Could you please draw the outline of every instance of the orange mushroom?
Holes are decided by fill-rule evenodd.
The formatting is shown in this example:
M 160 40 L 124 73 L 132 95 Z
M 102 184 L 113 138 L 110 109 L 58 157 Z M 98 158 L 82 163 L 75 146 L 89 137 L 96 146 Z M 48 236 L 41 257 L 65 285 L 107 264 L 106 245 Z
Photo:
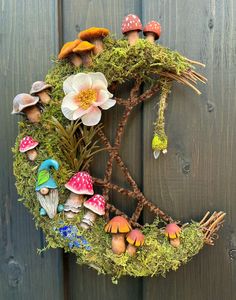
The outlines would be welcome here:
M 179 238 L 181 230 L 181 229 L 178 225 L 174 223 L 171 223 L 167 225 L 165 229 L 165 234 L 167 238 L 168 236 L 171 245 L 176 248 L 179 247 L 180 243 L 180 239 Z
M 94 48 L 95 46 L 92 44 L 86 41 L 82 41 L 78 46 L 73 49 L 73 52 L 79 54 L 82 59 L 82 62 L 85 67 L 89 67 L 92 63 L 91 52 Z
M 145 238 L 141 231 L 139 229 L 135 229 L 133 230 L 127 234 L 126 239 L 127 242 L 129 243 L 127 247 L 126 252 L 131 256 L 135 256 L 136 254 L 137 247 L 139 247 L 143 245 L 144 243 L 144 238 Z
M 93 50 L 95 55 L 101 53 L 103 50 L 104 46 L 103 42 L 103 38 L 107 36 L 110 33 L 108 29 L 104 28 L 91 27 L 79 33 L 79 37 L 81 40 L 88 41 L 94 44 L 94 46 L 95 46 Z
M 60 53 L 58 55 L 58 59 L 61 60 L 69 57 L 71 62 L 77 67 L 78 67 L 82 64 L 82 60 L 80 56 L 73 52 L 73 49 L 77 47 L 81 42 L 79 39 L 76 39 L 76 40 L 65 43 L 61 49 Z
M 123 217 L 121 216 L 117 216 L 113 218 L 106 224 L 105 228 L 105 232 L 113 234 L 112 235 L 112 249 L 113 253 L 117 254 L 121 254 L 125 252 L 126 248 L 125 241 L 125 234 L 131 231 L 132 228 L 131 227 L 127 220 Z

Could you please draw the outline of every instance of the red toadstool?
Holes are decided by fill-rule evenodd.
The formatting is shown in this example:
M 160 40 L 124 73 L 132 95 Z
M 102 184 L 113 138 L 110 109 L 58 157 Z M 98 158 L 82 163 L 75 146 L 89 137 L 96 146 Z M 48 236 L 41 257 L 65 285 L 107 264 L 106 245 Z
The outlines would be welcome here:
M 80 67 L 82 63 L 82 60 L 80 56 L 73 52 L 73 49 L 77 47 L 81 42 L 79 39 L 76 39 L 76 40 L 65 43 L 61 49 L 60 53 L 58 55 L 58 59 L 61 60 L 67 58 L 69 58 L 72 64 L 77 67 Z
M 128 233 L 126 237 L 126 239 L 129 244 L 127 247 L 126 252 L 131 256 L 135 256 L 136 254 L 137 247 L 139 247 L 143 245 L 144 243 L 144 238 L 145 238 L 142 232 L 138 229 L 134 229 Z
M 101 53 L 103 50 L 103 38 L 107 36 L 110 33 L 108 29 L 104 28 L 91 27 L 79 33 L 79 38 L 82 40 L 91 42 L 95 46 L 93 50 L 93 51 L 95 55 Z
M 132 228 L 131 227 L 127 220 L 123 217 L 121 216 L 117 216 L 113 218 L 106 224 L 105 228 L 105 232 L 110 233 L 112 233 L 112 249 L 113 253 L 118 254 L 124 253 L 126 249 L 125 240 L 125 234 L 131 231 Z
M 84 208 L 85 206 L 88 210 L 85 214 L 80 225 L 82 228 L 87 229 L 92 226 L 93 226 L 96 219 L 97 215 L 101 216 L 105 214 L 105 201 L 104 197 L 98 194 L 95 194 L 95 195 L 86 201 L 84 203 Z
M 48 104 L 51 98 L 50 97 L 48 93 L 48 91 L 52 89 L 52 86 L 49 84 L 47 84 L 43 81 L 37 81 L 33 83 L 31 88 L 30 93 L 33 96 L 38 96 L 43 104 Z
M 154 44 L 155 42 L 155 40 L 159 39 L 159 38 L 161 34 L 161 25 L 156 21 L 152 20 L 144 27 L 143 32 L 146 37 L 147 40 Z
M 34 161 L 36 159 L 37 155 L 37 151 L 35 149 L 39 143 L 30 136 L 25 136 L 21 141 L 20 143 L 19 150 L 21 153 L 25 153 L 25 151 L 29 160 Z
M 70 195 L 66 202 L 64 208 L 65 214 L 68 218 L 72 218 L 76 215 L 75 214 L 81 211 L 82 205 L 84 201 L 84 196 L 82 195 L 93 195 L 94 193 L 93 188 L 93 184 L 91 176 L 87 172 L 83 171 L 75 174 L 65 185 L 66 188 L 71 191 Z
M 129 14 L 123 19 L 121 29 L 122 29 L 122 33 L 127 36 L 129 44 L 132 45 L 134 45 L 139 38 L 139 33 L 142 29 L 142 24 L 138 16 L 137 16 L 133 14 Z
M 177 247 L 180 245 L 180 241 L 179 236 L 180 236 L 181 228 L 175 223 L 171 223 L 167 225 L 165 229 L 165 233 L 166 237 L 168 237 L 172 246 Z
M 41 113 L 39 108 L 37 105 L 37 104 L 39 101 L 39 97 L 31 96 L 30 94 L 22 93 L 20 94 L 18 94 L 13 100 L 13 109 L 12 114 L 26 114 L 26 115 L 28 119 L 31 123 L 37 123 L 39 122 L 41 117 Z

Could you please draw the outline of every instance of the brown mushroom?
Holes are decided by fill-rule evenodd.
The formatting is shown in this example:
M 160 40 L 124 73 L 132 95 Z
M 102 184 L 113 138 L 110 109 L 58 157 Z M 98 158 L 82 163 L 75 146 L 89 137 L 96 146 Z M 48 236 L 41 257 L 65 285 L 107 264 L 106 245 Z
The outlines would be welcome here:
M 79 39 L 76 39 L 76 40 L 65 43 L 61 49 L 60 53 L 58 55 L 58 59 L 61 60 L 67 58 L 69 58 L 72 64 L 76 66 L 76 67 L 80 67 L 82 65 L 82 61 L 81 57 L 77 54 L 73 52 L 73 49 L 78 46 L 81 42 Z
M 92 44 L 86 41 L 82 41 L 78 46 L 73 49 L 73 52 L 79 54 L 82 59 L 83 66 L 85 67 L 89 67 L 92 63 L 91 51 L 93 50 L 95 46 Z
M 94 44 L 95 47 L 94 47 L 93 51 L 95 55 L 100 53 L 102 52 L 104 48 L 103 39 L 105 37 L 110 33 L 108 29 L 104 28 L 91 27 L 79 33 L 79 37 L 81 40 L 88 41 Z
M 143 245 L 144 243 L 144 236 L 140 230 L 138 229 L 134 229 L 128 233 L 126 237 L 126 241 L 129 243 L 127 247 L 126 252 L 131 256 L 135 256 L 136 254 L 137 247 L 139 247 Z
M 26 115 L 28 119 L 31 123 L 38 123 L 40 120 L 41 116 L 41 112 L 37 104 L 39 101 L 39 97 L 31 96 L 30 94 L 22 93 L 20 94 L 18 94 L 13 100 L 13 109 L 12 114 L 26 114 Z
M 179 247 L 180 243 L 180 239 L 179 238 L 181 230 L 181 229 L 178 225 L 174 223 L 171 223 L 167 225 L 165 229 L 165 234 L 167 238 L 168 236 L 171 245 L 176 248 Z
M 118 254 L 124 253 L 126 249 L 125 240 L 125 234 L 129 232 L 132 229 L 130 225 L 126 219 L 124 217 L 120 216 L 117 216 L 113 218 L 106 224 L 105 228 L 105 232 L 110 233 L 112 233 L 112 249 L 113 253 Z
M 129 14 L 123 19 L 121 28 L 124 35 L 127 36 L 128 41 L 131 46 L 135 44 L 139 38 L 139 33 L 142 29 L 142 24 L 138 16 L 137 16 L 133 14 Z
M 52 89 L 52 86 L 49 84 L 47 84 L 43 81 L 37 81 L 33 83 L 31 88 L 30 93 L 33 96 L 38 96 L 40 99 L 41 103 L 46 104 L 48 104 L 51 99 L 48 93 L 48 91 Z
M 159 38 L 161 34 L 161 25 L 157 22 L 153 20 L 152 20 L 145 26 L 143 30 L 143 34 L 145 35 L 147 40 L 153 44 L 155 43 L 155 40 L 159 39 Z

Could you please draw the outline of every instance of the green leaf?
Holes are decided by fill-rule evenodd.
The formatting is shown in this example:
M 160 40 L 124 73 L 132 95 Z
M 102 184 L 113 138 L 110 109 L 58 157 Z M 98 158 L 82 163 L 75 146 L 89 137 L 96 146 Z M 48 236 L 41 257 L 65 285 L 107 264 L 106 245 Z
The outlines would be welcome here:
M 39 186 L 43 184 L 49 180 L 50 176 L 49 172 L 47 170 L 43 170 L 39 172 L 37 181 L 37 185 Z

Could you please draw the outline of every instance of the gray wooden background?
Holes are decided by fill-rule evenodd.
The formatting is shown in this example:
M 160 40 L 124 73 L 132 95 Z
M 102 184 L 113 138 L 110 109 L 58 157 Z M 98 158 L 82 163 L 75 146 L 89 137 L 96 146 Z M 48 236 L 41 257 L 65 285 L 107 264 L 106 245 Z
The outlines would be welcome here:
M 231 0 L 56 0 L 0 0 L 0 145 L 1 149 L 0 186 L 0 300 L 57 300 L 76 299 L 91 300 L 95 299 L 180 300 L 235 300 L 236 272 L 236 149 L 236 98 L 235 94 L 236 68 L 236 2 Z M 113 285 L 109 278 L 97 275 L 86 267 L 77 266 L 73 255 L 64 255 L 62 251 L 52 250 L 38 256 L 36 249 L 44 246 L 44 237 L 40 231 L 36 231 L 31 216 L 23 206 L 17 202 L 17 195 L 14 185 L 15 180 L 12 175 L 12 155 L 10 150 L 17 134 L 17 118 L 10 116 L 13 97 L 18 93 L 28 91 L 33 81 L 42 79 L 50 65 L 49 55 L 56 54 L 62 43 L 74 39 L 77 32 L 93 25 L 108 27 L 119 36 L 122 18 L 129 13 L 135 13 L 141 17 L 143 24 L 154 18 L 162 24 L 163 32 L 160 43 L 177 50 L 190 58 L 204 62 L 207 66 L 203 73 L 209 80 L 208 85 L 200 87 L 203 93 L 199 98 L 186 88 L 175 85 L 169 103 L 167 115 L 168 124 L 167 128 L 170 144 L 168 155 L 154 162 L 150 148 L 155 101 L 147 103 L 143 108 L 138 108 L 126 133 L 123 153 L 129 166 L 146 195 L 175 218 L 186 221 L 200 218 L 207 209 L 226 210 L 227 220 L 215 247 L 207 247 L 187 265 L 163 278 L 134 279 L 122 278 L 118 286 Z M 122 182 L 118 172 L 115 176 L 116 181 Z M 118 118 L 120 113 L 116 112 L 114 119 Z M 144 219 L 148 220 L 149 216 L 144 214 Z M 131 202 L 129 210 L 134 206 Z

